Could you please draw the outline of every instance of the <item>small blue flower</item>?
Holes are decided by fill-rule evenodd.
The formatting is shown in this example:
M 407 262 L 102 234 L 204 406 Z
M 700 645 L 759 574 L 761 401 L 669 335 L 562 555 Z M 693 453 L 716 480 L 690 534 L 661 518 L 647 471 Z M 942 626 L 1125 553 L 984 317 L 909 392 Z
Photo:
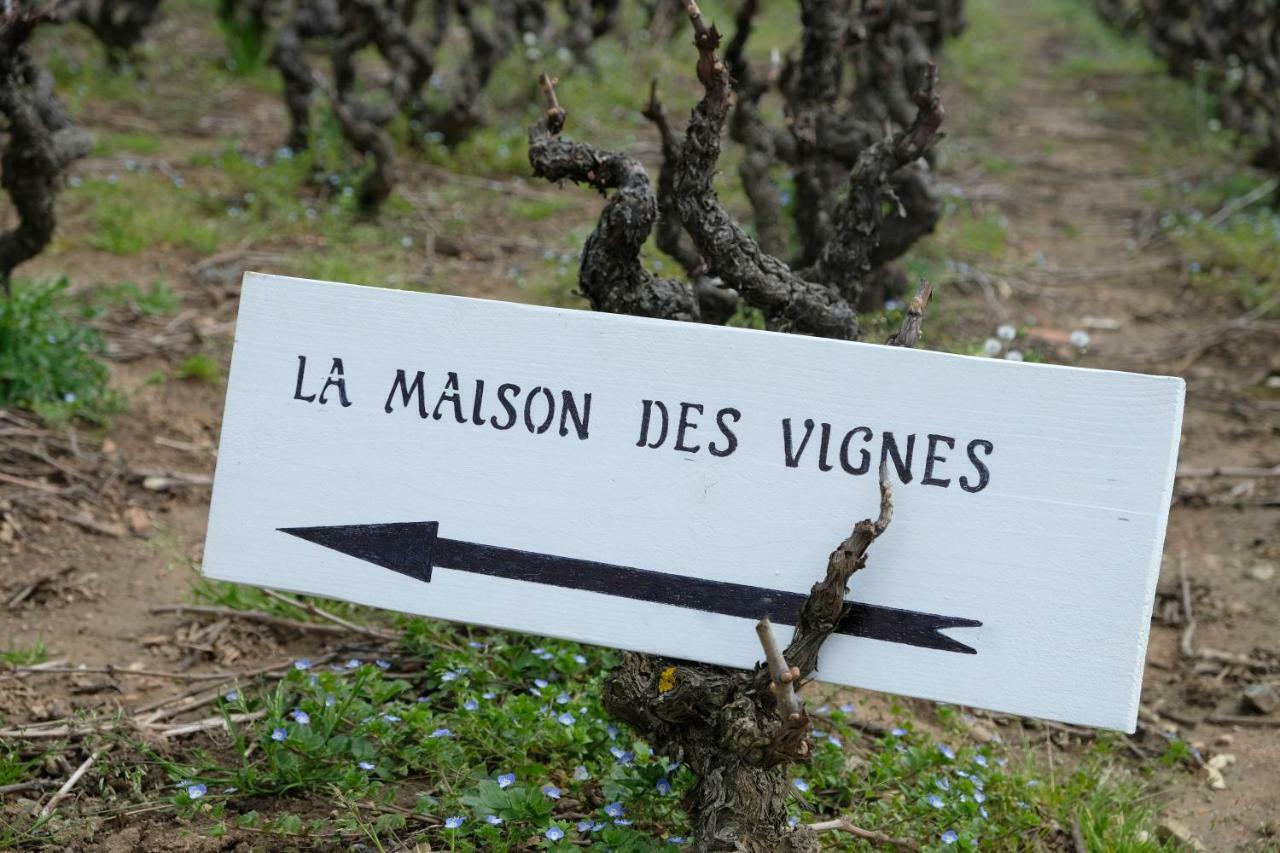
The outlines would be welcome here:
M 574 717 L 571 713 L 566 711 L 560 714 L 556 719 L 563 725 L 568 726 L 572 726 L 576 721 Z
M 553 826 L 546 830 L 545 835 L 546 838 L 553 841 L 560 841 L 564 836 L 564 832 L 559 827 Z
M 397 723 L 401 721 L 401 717 L 393 714 L 383 714 L 382 716 L 385 721 L 392 724 Z
M 555 703 L 561 705 L 568 704 L 571 700 L 571 696 L 567 693 L 561 693 L 555 698 Z
M 293 710 L 290 715 L 292 719 L 300 725 L 308 725 L 310 721 L 309 714 L 301 709 Z
M 559 788 L 553 785 L 550 784 L 542 786 L 541 790 L 546 796 L 552 799 L 559 799 L 561 795 Z
M 619 729 L 611 724 L 606 727 L 606 732 L 610 739 L 616 739 L 619 733 Z
M 574 654 L 572 658 L 574 661 L 580 665 L 586 665 L 588 661 L 586 657 L 580 654 Z
M 274 741 L 281 742 L 285 741 L 287 739 L 288 735 L 287 731 L 283 728 L 277 728 L 272 731 L 271 737 Z
M 927 799 L 928 804 L 934 808 L 939 809 L 944 808 L 944 802 L 942 798 L 936 794 L 932 794 Z
M 945 744 L 939 743 L 938 746 L 939 752 L 946 758 L 950 760 L 954 760 L 956 756 L 954 750 Z
M 980 806 L 979 811 L 982 818 L 988 818 L 989 816 L 985 806 Z
M 824 703 L 815 710 L 815 714 L 822 715 L 827 715 L 830 711 L 830 706 L 828 703 Z
M 374 663 L 379 669 L 388 670 L 391 666 L 390 662 L 382 659 L 376 659 Z
M 455 681 L 459 676 L 458 672 L 450 670 L 445 672 L 441 676 L 441 681 L 445 683 Z
M 800 822 L 800 817 L 791 814 L 788 818 L 788 826 L 793 828 L 797 826 Z
M 980 789 L 973 794 L 974 801 L 980 804 L 984 803 L 986 798 L 984 793 Z
M 374 770 L 376 766 L 373 762 L 365 761 L 360 761 L 357 766 L 362 770 L 369 771 Z
M 907 734 L 907 730 L 900 727 L 896 727 L 891 730 L 891 735 L 898 737 L 902 737 Z
M 496 815 L 490 814 L 485 819 L 488 824 L 495 826 L 503 825 L 504 819 Z
M 944 776 L 936 778 L 935 785 L 941 790 L 945 792 L 950 792 L 951 787 L 949 780 Z
M 855 708 L 853 703 L 846 702 L 840 705 L 840 710 L 844 713 L 848 714 L 854 712 Z
M 678 846 L 686 843 L 686 838 L 678 836 L 675 836 L 668 838 L 667 843 L 670 845 L 674 845 Z
M 954 844 L 958 840 L 958 836 L 956 832 L 952 830 L 948 830 L 941 835 L 940 838 L 943 844 L 948 845 Z
M 984 768 L 988 766 L 988 762 L 987 758 L 983 755 L 979 754 L 980 755 L 976 755 L 974 759 L 975 763 Z
M 593 827 L 593 822 L 590 820 L 580 820 L 576 826 L 579 833 L 586 833 L 591 831 Z
M 294 669 L 300 671 L 304 671 L 310 669 L 313 663 L 308 659 L 303 658 L 295 661 L 293 665 Z
M 532 649 L 531 653 L 536 656 L 544 653 L 544 649 L 540 647 Z
M 233 690 L 225 694 L 224 699 L 229 702 L 234 702 L 239 700 L 240 695 L 237 691 Z
M 428 703 L 432 700 L 427 696 L 418 696 L 415 701 L 418 703 L 424 703 L 422 704 Z
M 793 781 L 793 786 L 798 790 L 802 792 L 808 792 L 811 788 L 805 779 L 801 778 L 795 778 Z
M 837 748 L 842 748 L 842 742 L 840 738 L 833 734 L 829 734 L 827 738 L 828 743 Z
M 538 678 L 533 681 L 535 686 L 538 690 L 545 689 L 550 683 L 544 679 Z
M 620 802 L 614 802 L 605 806 L 604 810 L 606 815 L 612 818 L 617 818 L 622 817 L 625 813 L 625 809 Z
M 474 711 L 478 709 L 479 705 L 478 701 L 473 698 L 469 698 L 463 702 L 463 707 L 465 711 Z
M 620 819 L 622 818 L 613 820 L 614 825 L 619 826 L 631 826 L 633 821 L 626 819 Z
M 453 733 L 447 728 L 438 728 L 429 735 L 430 738 L 449 738 L 453 737 Z
M 344 666 L 348 669 L 355 669 L 361 666 L 362 662 L 358 659 L 353 659 L 348 660 Z
M 472 640 L 468 642 L 469 647 L 475 649 L 484 649 L 484 644 L 478 641 Z
M 334 707 L 336 703 L 336 699 L 333 695 L 329 694 L 325 696 L 324 705 L 326 707 Z
M 190 784 L 186 789 L 187 796 L 193 800 L 201 798 L 205 796 L 207 792 L 207 788 L 204 784 Z
M 504 774 L 500 774 L 497 778 L 497 783 L 500 789 L 504 789 L 514 784 L 517 778 L 515 773 L 506 773 Z
M 495 698 L 497 693 L 490 691 L 482 694 L 482 698 L 486 700 L 491 700 Z
M 668 778 L 664 776 L 658 779 L 655 785 L 656 790 L 662 795 L 665 796 L 671 793 L 672 787 Z
M 619 763 L 626 765 L 630 764 L 634 758 L 634 752 L 625 750 L 617 746 L 610 748 L 611 753 Z
M 584 765 L 578 765 L 575 769 L 573 776 L 575 781 L 585 781 L 589 779 L 590 775 L 587 769 Z
M 456 829 L 462 826 L 466 819 L 464 816 L 453 816 L 446 818 L 444 825 L 446 829 Z

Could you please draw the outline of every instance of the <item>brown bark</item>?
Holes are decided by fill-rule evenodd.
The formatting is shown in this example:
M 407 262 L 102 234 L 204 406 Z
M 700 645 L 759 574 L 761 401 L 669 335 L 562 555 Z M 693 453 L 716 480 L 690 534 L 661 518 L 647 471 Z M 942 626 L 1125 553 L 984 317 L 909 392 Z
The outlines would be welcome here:
M 81 0 L 75 16 L 77 21 L 89 28 L 105 49 L 108 61 L 113 66 L 118 66 L 130 59 L 145 36 L 147 27 L 152 23 L 159 9 L 160 0 L 97 0 L 96 4 L 90 0 Z
M 64 9 L 27 2 L 17 2 L 0 14 L 0 112 L 7 124 L 7 138 L 0 160 L 0 186 L 7 192 L 19 217 L 16 227 L 0 235 L 0 288 L 8 295 L 12 271 L 19 264 L 37 255 L 51 241 L 56 225 L 55 200 L 62 186 L 65 169 L 75 160 L 88 154 L 91 142 L 87 134 L 74 125 L 53 92 L 52 76 L 33 61 L 25 46 L 38 24 L 60 21 Z
M 640 250 L 658 218 L 657 198 L 642 164 L 628 155 L 604 151 L 588 144 L 568 142 L 560 137 L 567 115 L 556 99 L 553 81 L 545 74 L 539 79 L 549 104 L 544 118 L 529 129 L 529 158 L 535 175 L 554 182 L 569 181 L 590 186 L 602 193 L 613 192 L 583 250 L 579 282 L 583 294 L 597 311 L 696 321 L 700 316 L 697 300 L 689 283 L 655 276 L 640 264 Z
M 697 779 L 684 804 L 693 822 L 695 851 L 818 851 L 817 831 L 788 825 L 789 764 L 809 758 L 811 724 L 796 689 L 816 671 L 820 649 L 844 615 L 850 577 L 865 566 L 869 547 L 890 523 L 893 496 L 883 469 L 878 517 L 861 521 L 830 555 L 824 577 L 811 589 L 785 653 L 779 652 L 766 619 L 758 630 L 769 664 L 748 672 L 628 652 L 606 680 L 603 699 L 608 712 L 626 722 L 660 753 L 685 762 Z M 661 194 L 674 199 L 680 220 L 710 272 L 764 310 L 771 326 L 851 338 L 857 329 L 852 308 L 833 288 L 797 276 L 786 264 L 764 251 L 737 225 L 718 202 L 712 183 L 720 150 L 720 134 L 730 108 L 730 75 L 717 55 L 719 35 L 704 23 L 693 0 L 685 0 L 699 53 L 697 72 L 705 91 L 681 142 L 675 137 L 653 92 L 645 112 L 658 126 L 664 149 L 663 171 L 674 175 Z M 659 220 L 659 198 L 641 164 L 632 157 L 561 139 L 566 117 L 549 78 L 541 77 L 548 111 L 529 131 L 531 166 L 539 178 L 587 184 L 609 197 L 584 251 L 579 276 L 581 290 L 597 310 L 692 321 L 701 315 L 694 288 L 684 282 L 657 278 L 640 265 L 640 249 Z M 942 111 L 929 87 L 921 93 L 920 112 L 910 128 L 870 145 L 850 178 L 854 200 L 836 207 L 839 215 L 868 220 L 856 233 L 853 260 L 830 250 L 830 266 L 857 265 L 876 248 L 883 215 L 864 206 L 886 194 L 890 177 L 935 138 Z M 910 346 L 918 339 L 928 286 L 912 304 L 893 343 Z M 668 221 L 667 251 L 678 233 Z

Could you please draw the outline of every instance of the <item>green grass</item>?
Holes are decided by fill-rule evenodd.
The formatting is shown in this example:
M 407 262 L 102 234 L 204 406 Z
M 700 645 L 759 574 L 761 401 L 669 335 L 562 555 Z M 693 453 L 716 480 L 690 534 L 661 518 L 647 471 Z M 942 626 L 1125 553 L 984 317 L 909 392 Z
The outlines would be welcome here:
M 1024 11 L 1012 12 L 1009 7 L 1001 7 L 991 0 L 969 0 L 965 7 L 969 25 L 967 31 L 957 40 L 949 44 L 939 66 L 943 84 L 958 83 L 973 102 L 974 108 L 967 114 L 958 118 L 975 131 L 988 128 L 999 113 L 1004 100 L 1022 78 L 1026 58 L 1016 38 L 1028 30 Z
M 615 850 L 652 850 L 690 832 L 680 801 L 694 780 L 687 769 L 654 752 L 607 717 L 600 704 L 603 677 L 617 660 L 612 651 L 383 613 L 334 602 L 319 603 L 346 618 L 400 626 L 405 636 L 390 652 L 297 662 L 282 681 L 268 688 L 237 687 L 216 706 L 227 716 L 262 713 L 258 720 L 229 726 L 231 746 L 172 755 L 149 754 L 171 780 L 168 805 L 200 831 L 217 835 L 241 826 L 272 837 L 301 835 L 390 847 L 424 842 L 436 849 L 515 851 L 535 837 L 542 848 L 568 850 L 588 840 Z M 919 839 L 927 849 L 1010 850 L 1052 845 L 1075 820 L 1096 850 L 1161 851 L 1141 778 L 1124 768 L 1107 736 L 1071 767 L 1052 772 L 1000 742 L 973 743 L 961 712 L 943 705 L 933 727 L 924 727 L 898 706 L 892 733 L 869 737 L 855 725 L 862 710 L 855 704 L 815 707 L 816 747 L 810 764 L 795 766 L 789 811 L 801 822 L 847 815 L 856 824 Z M 200 582 L 200 598 L 305 619 L 305 611 L 246 587 Z M 832 836 L 829 849 L 861 849 L 850 839 Z
M 220 384 L 222 377 L 221 369 L 217 360 L 206 354 L 198 353 L 190 356 L 183 361 L 175 371 L 175 378 L 193 380 L 215 385 Z
M 7 298 L 0 297 L 0 406 L 11 405 L 31 410 L 49 420 L 62 422 L 78 417 L 102 424 L 122 407 L 122 399 L 108 386 L 109 370 L 100 358 L 105 350 L 101 337 L 82 323 L 81 310 L 66 297 L 67 281 L 61 280 L 48 283 L 15 282 L 12 295 Z
M 102 157 L 111 157 L 129 154 L 147 156 L 159 153 L 165 147 L 163 142 L 156 134 L 130 131 L 95 130 L 93 156 Z
M 104 310 L 111 307 L 122 306 L 144 316 L 161 316 L 173 314 L 181 306 L 181 299 L 167 282 L 156 279 L 149 288 L 145 289 L 130 281 L 123 281 L 112 284 L 101 284 L 94 288 L 91 295 L 93 308 Z
M 86 210 L 90 221 L 84 240 L 89 247 L 116 255 L 127 256 L 137 255 L 145 250 L 162 251 L 189 249 L 201 254 L 210 254 L 228 239 L 228 229 L 214 215 L 209 194 L 175 185 L 174 179 L 155 172 L 129 175 L 88 179 L 70 189 L 68 195 L 72 205 Z
M 1280 318 L 1280 250 L 1280 212 L 1264 209 L 1236 214 L 1219 226 L 1213 226 L 1202 216 L 1181 217 L 1165 230 L 1187 260 L 1187 270 L 1194 284 L 1230 294 L 1246 309 L 1259 311 L 1264 317 Z
M 40 663 L 46 660 L 48 656 L 47 648 L 42 640 L 37 640 L 32 646 L 15 646 L 11 644 L 8 648 L 0 651 L 0 662 L 12 666 L 29 666 Z M 6 784 L 3 780 L 3 765 L 2 756 L 0 756 L 0 784 Z

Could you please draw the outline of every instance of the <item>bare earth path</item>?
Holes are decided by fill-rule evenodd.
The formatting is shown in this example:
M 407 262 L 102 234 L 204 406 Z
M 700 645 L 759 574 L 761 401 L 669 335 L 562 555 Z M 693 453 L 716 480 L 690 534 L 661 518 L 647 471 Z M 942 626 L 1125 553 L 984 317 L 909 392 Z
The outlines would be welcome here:
M 1196 179 L 1199 166 L 1191 150 L 1156 176 L 1146 161 L 1143 117 L 1104 107 L 1108 93 L 1143 84 L 1130 77 L 1078 79 L 1056 73 L 1056 59 L 1071 48 L 1046 35 L 1020 45 L 1025 72 L 1009 95 L 991 132 L 978 139 L 953 139 L 1013 165 L 997 177 L 978 169 L 957 176 L 957 189 L 969 197 L 985 198 L 1008 218 L 1006 272 L 978 270 L 968 281 L 967 302 L 979 334 L 992 334 L 992 319 L 1030 327 L 1041 348 L 1052 354 L 1070 330 L 1086 329 L 1093 340 L 1083 366 L 1182 375 L 1188 383 L 1180 464 L 1185 468 L 1230 466 L 1272 467 L 1280 463 L 1280 403 L 1256 394 L 1265 379 L 1280 370 L 1280 341 L 1274 331 L 1218 332 L 1244 312 L 1232 297 L 1191 288 L 1186 270 L 1191 263 L 1153 229 L 1158 213 L 1146 199 L 1153 188 Z M 1177 733 L 1204 752 L 1234 754 L 1236 762 L 1225 770 L 1225 790 L 1210 790 L 1207 771 L 1181 777 L 1168 807 L 1212 850 L 1275 843 L 1280 821 L 1280 728 L 1213 725 L 1204 717 L 1238 715 L 1241 689 L 1258 677 L 1247 668 L 1222 663 L 1213 650 L 1243 657 L 1256 649 L 1276 661 L 1280 645 L 1280 503 L 1274 481 L 1239 479 L 1180 479 L 1170 520 L 1143 695 L 1145 721 Z M 1197 626 L 1190 643 L 1200 658 L 1181 656 L 1180 570 L 1189 577 Z M 1162 627 L 1161 614 L 1172 614 L 1178 625 Z M 952 98 L 952 114 L 963 114 L 964 105 Z M 1006 2 L 1008 15 L 1026 14 Z

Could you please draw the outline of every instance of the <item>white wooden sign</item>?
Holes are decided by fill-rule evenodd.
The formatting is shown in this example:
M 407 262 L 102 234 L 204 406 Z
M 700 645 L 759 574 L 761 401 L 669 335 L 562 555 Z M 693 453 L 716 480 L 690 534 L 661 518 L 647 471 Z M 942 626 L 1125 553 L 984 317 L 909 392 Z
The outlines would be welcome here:
M 821 651 L 822 680 L 991 709 L 1132 731 L 1135 725 L 1150 617 L 1176 463 L 1184 387 L 1180 379 L 986 359 L 811 338 L 248 274 L 243 287 L 204 562 L 209 577 L 311 593 L 418 614 L 740 667 L 760 657 L 752 625 L 764 613 L 786 626 L 853 522 L 877 512 L 877 467 L 885 458 L 895 486 L 895 519 L 853 581 L 845 621 Z

